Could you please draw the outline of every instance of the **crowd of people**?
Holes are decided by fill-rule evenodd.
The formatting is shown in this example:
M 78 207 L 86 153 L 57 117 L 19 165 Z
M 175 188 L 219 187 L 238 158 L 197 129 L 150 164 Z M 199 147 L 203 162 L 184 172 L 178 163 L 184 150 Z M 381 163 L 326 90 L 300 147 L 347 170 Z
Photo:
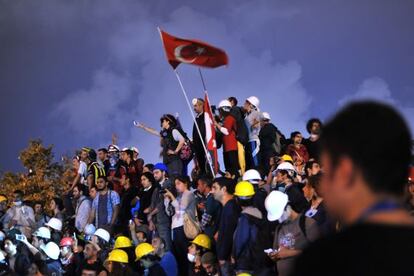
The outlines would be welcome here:
M 349 248 L 353 240 L 346 240 L 350 245 L 331 238 L 331 243 L 323 243 L 324 252 L 314 245 L 357 223 L 373 218 L 375 223 L 411 225 L 411 217 L 403 212 L 414 211 L 414 170 L 407 180 L 411 149 L 409 132 L 399 116 L 389 107 L 372 103 L 356 104 L 341 112 L 325 126 L 316 118 L 310 119 L 306 126 L 310 136 L 306 138 L 298 131 L 292 132 L 288 138 L 273 124 L 269 113 L 260 111 L 260 100 L 252 95 L 240 107 L 234 96 L 221 101 L 217 107 L 212 106 L 217 145 L 222 148 L 224 164 L 215 174 L 205 152 L 206 132 L 204 103 L 203 99 L 193 99 L 193 104 L 196 117 L 191 140 L 176 119 L 171 113 L 160 117 L 161 132 L 137 122 L 137 127 L 159 137 L 160 141 L 162 162 L 154 164 L 145 163 L 136 147 L 121 148 L 114 144 L 98 149 L 84 147 L 73 159 L 73 180 L 64 193 L 46 202 L 26 202 L 24 191 L 15 190 L 12 198 L 0 194 L 0 275 L 181 275 L 341 275 L 328 272 L 321 267 L 331 259 L 352 275 L 373 275 L 369 273 L 353 274 L 358 264 L 347 265 L 345 252 L 339 261 L 329 254 L 337 254 L 331 244 Z M 397 221 L 388 222 L 386 215 L 395 212 L 400 215 Z M 186 169 L 192 160 L 195 164 L 191 172 Z M 385 132 L 375 132 L 385 123 Z M 413 235 L 402 231 L 399 238 Z M 382 221 L 381 212 L 387 212 Z

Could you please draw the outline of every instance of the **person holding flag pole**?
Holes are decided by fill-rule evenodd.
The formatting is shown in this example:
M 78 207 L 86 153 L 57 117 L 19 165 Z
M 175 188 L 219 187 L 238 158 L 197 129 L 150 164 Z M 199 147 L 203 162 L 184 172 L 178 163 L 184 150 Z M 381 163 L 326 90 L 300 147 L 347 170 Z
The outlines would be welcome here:
M 180 87 L 189 109 L 196 128 L 198 133 L 199 137 L 203 137 L 190 104 L 187 94 L 180 77 L 176 69 L 180 63 L 185 63 L 210 68 L 214 68 L 228 64 L 228 58 L 226 53 L 222 50 L 201 41 L 184 39 L 172 36 L 158 28 L 168 61 L 173 68 Z M 206 133 L 207 148 L 204 139 L 199 139 L 203 147 L 213 178 L 218 171 L 217 150 L 215 139 L 215 129 L 211 109 L 208 103 L 208 96 L 205 87 L 204 80 L 202 79 L 205 92 L 204 110 L 205 114 Z M 202 76 L 200 70 L 200 76 Z

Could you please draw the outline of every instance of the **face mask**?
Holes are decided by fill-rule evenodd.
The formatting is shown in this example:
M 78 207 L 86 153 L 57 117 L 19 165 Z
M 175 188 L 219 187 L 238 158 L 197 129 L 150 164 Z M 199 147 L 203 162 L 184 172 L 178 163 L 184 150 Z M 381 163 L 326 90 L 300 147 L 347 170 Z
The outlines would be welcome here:
M 282 223 L 288 220 L 291 214 L 291 212 L 290 208 L 288 208 L 285 210 L 284 211 L 281 217 L 278 219 L 279 223 Z
M 187 255 L 188 261 L 191 261 L 189 262 L 194 263 L 195 262 L 196 256 L 189 253 Z
M 22 205 L 22 201 L 14 201 L 14 205 L 18 207 Z
M 117 163 L 119 159 L 117 156 L 111 156 L 109 160 L 110 162 L 111 167 L 115 167 L 115 166 Z

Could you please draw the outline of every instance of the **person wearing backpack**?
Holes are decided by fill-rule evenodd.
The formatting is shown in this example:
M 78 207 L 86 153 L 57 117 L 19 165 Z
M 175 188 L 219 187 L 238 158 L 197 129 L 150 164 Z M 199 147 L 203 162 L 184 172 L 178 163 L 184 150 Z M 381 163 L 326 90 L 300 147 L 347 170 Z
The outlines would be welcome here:
M 253 196 L 256 194 L 253 186 L 250 182 L 242 181 L 236 185 L 234 195 L 236 196 L 238 203 L 242 209 L 233 238 L 233 243 L 232 256 L 235 262 L 235 268 L 236 274 L 243 273 L 248 273 L 254 275 L 274 275 L 274 271 L 272 271 L 272 264 L 266 255 L 265 250 L 271 247 L 271 233 L 269 225 L 264 219 L 264 215 L 258 208 L 254 207 Z
M 298 210 L 298 206 L 292 202 L 288 202 L 288 197 L 286 194 L 279 191 L 272 191 L 267 197 L 265 201 L 265 206 L 268 213 L 267 218 L 270 222 L 278 220 L 279 224 L 276 228 L 273 245 L 273 250 L 267 254 L 276 264 L 278 273 L 279 276 L 289 275 L 292 271 L 296 259 L 309 244 L 317 239 L 320 235 L 318 226 L 315 220 L 306 216 Z

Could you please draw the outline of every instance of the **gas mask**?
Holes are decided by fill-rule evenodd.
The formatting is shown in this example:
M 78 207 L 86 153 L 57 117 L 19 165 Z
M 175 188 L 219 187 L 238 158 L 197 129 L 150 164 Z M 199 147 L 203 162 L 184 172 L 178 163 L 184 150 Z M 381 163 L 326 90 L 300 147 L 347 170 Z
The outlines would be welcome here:
M 282 216 L 278 219 L 279 223 L 282 223 L 288 220 L 291 214 L 291 207 L 289 206 L 287 206 L 285 210 L 283 212 Z
M 22 207 L 22 201 L 20 200 L 16 200 L 18 201 L 14 201 L 14 206 L 20 207 L 21 205 Z
M 189 262 L 194 263 L 196 258 L 196 256 L 192 254 L 188 253 L 187 256 Z

